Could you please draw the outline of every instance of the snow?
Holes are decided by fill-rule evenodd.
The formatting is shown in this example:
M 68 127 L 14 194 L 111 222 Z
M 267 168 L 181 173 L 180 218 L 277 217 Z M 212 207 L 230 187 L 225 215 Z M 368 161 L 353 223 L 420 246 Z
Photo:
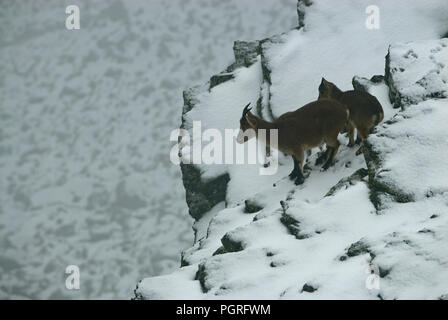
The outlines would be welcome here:
M 289 202 L 288 214 L 300 221 L 300 228 L 308 237 L 299 241 L 285 232 L 284 226 L 280 223 L 278 211 L 264 218 L 232 230 L 232 237 L 245 244 L 243 251 L 214 256 L 204 260 L 203 265 L 208 272 L 204 283 L 210 290 L 199 297 L 206 299 L 309 299 L 374 299 L 380 290 L 369 291 L 365 289 L 366 270 L 371 262 L 371 256 L 366 253 L 340 261 L 349 246 L 359 240 L 364 240 L 375 255 L 373 263 L 391 271 L 385 278 L 381 278 L 381 297 L 387 299 L 417 299 L 426 298 L 435 299 L 445 293 L 447 277 L 445 267 L 447 262 L 446 251 L 441 243 L 446 242 L 448 217 L 446 195 L 411 204 L 399 204 L 382 215 L 376 215 L 374 206 L 368 201 L 369 193 L 366 183 L 360 182 L 348 189 L 314 203 L 292 198 Z M 156 295 L 143 291 L 147 298 L 198 298 L 196 290 L 185 294 L 182 282 L 188 280 L 191 288 L 192 271 L 190 266 L 172 276 L 145 279 L 142 288 L 164 288 L 162 294 L 166 289 L 166 283 L 179 278 L 180 283 L 174 283 L 169 294 L 158 296 L 161 292 L 155 289 Z M 312 283 L 319 289 L 311 294 L 300 290 L 305 283 Z M 432 212 L 438 213 L 437 222 L 429 217 Z M 433 230 L 429 233 L 420 232 L 428 229 Z M 229 214 L 229 219 L 235 218 Z
M 448 39 L 442 39 L 412 43 L 401 43 L 393 44 L 389 50 L 390 60 L 390 80 L 397 91 L 406 97 L 400 104 L 414 104 L 429 98 L 448 98 L 448 92 L 447 88 L 448 78 L 448 67 L 446 66 L 448 59 Z
M 447 295 L 447 272 L 448 202 L 446 150 L 448 140 L 446 136 L 446 99 L 432 99 L 407 107 L 404 112 L 394 108 L 389 99 L 389 87 L 384 82 L 367 84 L 367 91 L 377 97 L 384 109 L 385 118 L 368 141 L 381 160 L 377 167 L 369 168 L 369 175 L 358 181 L 351 181 L 327 197 L 330 188 L 359 169 L 366 168 L 366 157 L 355 155 L 356 148 L 348 148 L 346 135 L 340 134 L 341 146 L 334 166 L 323 172 L 314 163 L 320 150 L 314 149 L 307 160 L 309 176 L 303 185 L 297 187 L 285 177 L 293 167 L 290 159 L 279 155 L 279 172 L 273 176 L 257 175 L 257 166 L 220 166 L 221 171 L 230 173 L 225 209 L 206 215 L 209 226 L 206 234 L 183 254 L 188 265 L 168 275 L 144 279 L 137 291 L 140 298 L 151 299 L 173 298 L 230 299 L 436 299 Z M 423 39 L 438 38 L 446 32 L 447 3 L 440 1 L 422 2 L 378 1 L 381 12 L 381 30 L 366 30 L 364 25 L 366 1 L 341 1 L 336 7 L 328 1 L 313 1 L 312 6 L 306 8 L 305 27 L 273 38 L 263 44 L 263 54 L 271 71 L 271 85 L 260 76 L 260 59 L 252 66 L 238 70 L 234 79 L 200 94 L 200 102 L 187 116 L 190 122 L 199 118 L 206 126 L 222 128 L 236 127 L 245 100 L 255 102 L 260 96 L 264 97 L 262 114 L 269 119 L 269 105 L 276 116 L 316 99 L 322 75 L 344 90 L 350 89 L 353 76 L 367 77 L 384 73 L 385 58 L 390 44 L 417 39 L 416 48 L 424 55 L 430 54 L 425 48 L 433 48 L 433 42 L 418 42 Z M 396 202 L 392 196 L 383 198 L 383 207 L 378 211 L 371 199 L 375 190 L 371 179 L 382 180 L 414 196 L 413 201 L 405 203 Z M 379 269 L 379 289 L 368 289 L 366 283 L 371 268 Z M 244 200 L 256 200 L 263 208 L 258 212 L 249 214 L 244 211 Z M 425 58 L 414 70 L 429 69 Z M 438 78 L 427 88 L 439 87 L 441 74 L 436 72 Z M 316 288 L 314 292 L 303 291 L 304 284 Z M 212 169 L 200 167 L 209 179 Z M 392 63 L 398 63 L 395 56 L 391 55 Z
M 212 288 L 203 298 L 216 299 L 248 299 L 256 297 L 258 299 L 299 298 L 298 288 L 308 281 L 319 277 L 323 281 L 332 276 L 327 273 L 331 270 L 338 275 L 338 268 L 333 258 L 344 249 L 344 244 L 334 242 L 334 238 L 328 238 L 325 233 L 319 237 L 298 241 L 284 231 L 284 227 L 279 221 L 278 213 L 234 230 L 236 238 L 246 239 L 246 245 L 244 251 L 215 256 L 206 260 L 205 264 L 208 274 L 205 284 Z M 158 287 L 160 280 L 153 278 L 146 283 L 148 287 Z M 363 212 L 363 208 L 354 206 L 358 214 Z M 364 198 L 367 198 L 367 188 L 363 187 Z M 289 276 L 278 277 L 278 271 Z M 357 240 L 355 235 L 346 234 L 350 237 Z M 182 298 L 181 294 L 175 298 Z M 357 279 L 352 277 L 352 282 Z M 360 220 L 369 223 L 363 220 L 361 215 Z M 323 273 L 324 278 L 319 276 Z M 351 224 L 346 224 L 349 228 Z M 336 285 L 341 282 L 336 281 Z
M 389 119 L 393 117 L 397 112 L 397 110 L 393 108 L 393 106 L 389 98 L 389 87 L 383 82 L 379 83 L 372 83 L 368 85 L 367 92 L 371 94 L 376 97 L 382 106 L 383 108 L 384 115 L 384 119 Z
M 183 273 L 178 275 L 174 275 L 170 277 L 162 276 L 151 278 L 151 281 L 155 281 L 159 284 L 156 290 L 153 290 L 151 285 L 147 285 L 148 279 L 143 279 L 138 285 L 141 295 L 146 296 L 150 296 L 156 299 L 176 299 L 180 296 L 184 297 L 183 300 L 192 300 L 201 298 L 200 285 L 198 281 L 194 281 L 194 277 L 197 270 L 193 267 L 183 267 Z M 172 288 L 178 288 L 175 290 Z
M 294 30 L 282 35 L 278 43 L 266 43 L 264 52 L 268 67 L 271 71 L 270 102 L 274 115 L 278 116 L 288 111 L 294 110 L 317 98 L 319 85 L 322 77 L 334 83 L 343 91 L 352 89 L 351 80 L 354 75 L 365 77 L 384 73 L 384 57 L 389 45 L 396 42 L 414 41 L 438 38 L 446 31 L 446 18 L 448 14 L 448 4 L 445 0 L 427 2 L 417 1 L 411 5 L 405 0 L 393 1 L 384 0 L 374 2 L 380 11 L 380 29 L 368 30 L 365 26 L 365 8 L 373 3 L 368 0 L 340 0 L 336 6 L 325 0 L 313 1 L 313 5 L 305 9 L 305 29 Z
M 447 200 L 448 192 L 416 202 L 402 204 L 394 203 L 384 212 L 384 216 L 391 216 L 396 218 L 403 217 L 401 226 L 378 241 L 372 246 L 372 250 L 377 254 L 374 261 L 383 266 L 391 269 L 390 274 L 383 279 L 382 293 L 386 299 L 437 299 L 446 293 L 446 284 L 448 280 L 448 275 L 446 271 L 446 266 L 448 262 L 446 248 L 443 244 L 447 239 L 447 213 Z
M 448 138 L 448 133 L 446 129 L 446 123 L 448 123 L 448 99 L 428 100 L 415 105 L 408 106 L 405 111 L 395 116 L 392 120 L 392 124 L 383 124 L 375 135 L 370 135 L 369 140 L 373 146 L 374 150 L 380 150 L 382 155 L 381 171 L 377 177 L 382 183 L 389 184 L 405 193 L 411 195 L 415 200 L 420 200 L 431 194 L 444 192 L 448 191 L 448 163 L 440 160 L 447 156 Z
M 211 92 L 206 91 L 201 93 L 196 97 L 199 101 L 191 111 L 187 113 L 185 127 L 190 128 L 194 127 L 192 121 L 201 121 L 201 129 L 204 131 L 211 128 L 216 129 L 224 136 L 225 129 L 231 129 L 235 130 L 239 129 L 239 121 L 243 107 L 250 102 L 255 105 L 258 98 L 260 84 L 262 79 L 260 59 L 248 68 L 243 68 L 236 70 L 235 79 L 212 88 Z M 197 165 L 201 170 L 204 179 L 217 176 L 227 171 L 226 165 L 204 164 Z M 192 136 L 191 147 L 203 136 L 196 137 Z M 235 139 L 232 139 L 231 143 L 235 144 Z M 202 120 L 207 118 L 207 122 Z

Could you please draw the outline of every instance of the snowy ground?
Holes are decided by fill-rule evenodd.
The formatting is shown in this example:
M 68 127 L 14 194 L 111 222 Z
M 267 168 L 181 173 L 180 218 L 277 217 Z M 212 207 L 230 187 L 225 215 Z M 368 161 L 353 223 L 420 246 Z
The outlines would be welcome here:
M 391 48 L 392 64 L 405 67 L 402 72 L 415 77 L 397 77 L 397 89 L 405 98 L 410 94 L 406 89 L 418 85 L 418 75 L 430 75 L 422 85 L 426 101 L 408 107 L 403 111 L 394 107 L 389 100 L 389 87 L 383 82 L 368 85 L 368 91 L 377 97 L 386 112 L 384 122 L 369 139 L 369 155 L 355 157 L 355 150 L 345 146 L 347 138 L 341 134 L 340 139 L 344 144 L 336 156 L 336 165 L 323 173 L 314 164 L 316 149 L 309 159 L 310 175 L 303 185 L 297 187 L 285 177 L 292 168 L 292 160 L 280 157 L 280 171 L 274 176 L 259 176 L 257 166 L 200 166 L 203 176 L 209 179 L 215 174 L 230 173 L 226 201 L 217 205 L 199 221 L 202 238 L 183 254 L 184 267 L 169 275 L 143 279 L 136 293 L 136 298 L 163 299 L 171 298 L 184 299 L 321 299 L 325 298 L 370 299 L 442 298 L 447 296 L 446 250 L 448 209 L 447 204 L 446 164 L 447 132 L 444 124 L 447 120 L 446 99 L 433 100 L 445 95 L 431 96 L 431 92 L 445 92 L 445 64 L 440 62 L 447 52 L 443 42 L 418 42 L 423 39 L 438 39 L 446 32 L 447 2 L 443 1 L 419 2 L 379 1 L 383 27 L 375 31 L 365 29 L 363 12 L 370 1 L 341 1 L 336 7 L 328 1 L 315 1 L 305 12 L 305 29 L 291 31 L 264 43 L 262 57 L 249 67 L 236 70 L 234 79 L 197 95 L 197 104 L 186 115 L 186 123 L 202 119 L 203 125 L 220 129 L 237 127 L 242 108 L 248 102 L 254 103 L 263 95 L 262 114 L 278 116 L 317 98 L 318 86 L 322 75 L 345 90 L 351 89 L 352 76 L 368 77 L 385 72 L 385 57 L 391 43 L 416 40 L 408 46 L 421 54 L 413 65 L 406 65 L 406 45 L 400 44 Z M 342 178 L 348 177 L 360 168 L 368 168 L 369 175 L 343 184 L 327 197 L 327 192 Z M 367 289 L 366 280 L 370 273 L 372 267 L 380 278 L 380 289 Z M 257 201 L 261 208 L 255 213 L 247 213 L 245 200 Z M 402 190 L 413 195 L 410 199 L 399 195 Z M 381 208 L 372 196 L 377 193 L 381 199 Z M 266 80 L 266 67 L 269 71 L 270 82 Z M 379 161 L 368 157 L 374 152 Z
M 230 166 L 229 170 L 235 178 L 229 182 L 228 207 L 223 209 L 224 203 L 219 204 L 210 212 L 211 218 L 204 216 L 203 220 L 210 221 L 203 225 L 202 239 L 183 253 L 183 259 L 190 265 L 171 275 L 145 279 L 139 286 L 139 293 L 148 298 L 155 299 L 197 299 L 201 298 L 214 299 L 252 299 L 303 298 L 287 291 L 296 292 L 295 287 L 316 271 L 316 265 L 320 265 L 320 270 L 331 269 L 330 264 L 316 261 L 314 248 L 327 248 L 321 255 L 321 260 L 329 256 L 331 252 L 340 249 L 336 243 L 331 246 L 322 244 L 333 242 L 337 237 L 328 234 L 318 239 L 321 243 L 304 246 L 286 231 L 285 227 L 280 221 L 283 210 L 278 202 L 285 201 L 312 206 L 324 206 L 321 210 L 324 214 L 330 214 L 333 220 L 319 216 L 310 221 L 310 225 L 322 233 L 331 224 L 341 227 L 334 232 L 347 235 L 345 239 L 338 239 L 339 244 L 352 240 L 357 241 L 365 229 L 352 233 L 360 224 L 367 229 L 371 222 L 368 218 L 375 210 L 368 200 L 368 188 L 358 186 L 352 191 L 356 194 L 344 194 L 341 199 L 327 199 L 323 205 L 321 200 L 337 182 L 366 166 L 362 156 L 355 157 L 355 149 L 346 147 L 348 140 L 345 135 L 340 135 L 340 140 L 343 144 L 338 152 L 336 165 L 325 172 L 321 172 L 319 167 L 314 165 L 317 149 L 311 156 L 308 163 L 311 170 L 310 175 L 303 185 L 297 187 L 285 177 L 293 167 L 290 158 L 280 159 L 282 163 L 277 174 L 272 176 L 258 176 L 256 166 Z M 372 94 L 375 93 L 382 105 L 387 116 L 391 117 L 396 113 L 389 101 L 386 85 L 380 84 L 370 88 Z M 227 234 L 233 241 L 241 244 L 244 250 L 240 252 L 213 255 L 222 245 L 221 239 Z M 207 269 L 207 279 L 205 283 L 208 289 L 206 294 L 202 293 L 198 281 L 194 281 L 198 267 L 202 262 Z M 262 207 L 261 211 L 251 214 L 245 212 L 244 199 L 252 199 Z M 240 92 L 235 88 L 246 88 L 237 77 L 235 83 L 229 82 L 228 87 L 233 85 L 234 93 Z M 273 280 L 282 265 L 288 265 L 288 270 L 281 270 L 282 275 L 289 274 L 291 276 L 280 276 L 278 280 Z M 358 225 L 351 216 L 364 210 L 365 214 L 357 217 Z M 347 202 L 356 199 L 351 211 L 347 209 Z M 308 262 L 306 268 L 296 262 L 304 260 Z M 260 281 L 266 285 L 261 288 L 254 284 Z M 367 298 L 368 296 L 352 296 L 352 298 Z M 332 298 L 330 294 L 318 298 Z M 260 66 L 254 64 L 249 70 Z M 325 206 L 332 207 L 330 211 L 326 210 Z M 345 211 L 342 218 L 339 211 Z
M 341 0 L 337 6 L 330 6 L 328 1 L 316 1 L 306 12 L 304 29 L 290 32 L 279 38 L 279 43 L 265 44 L 265 55 L 268 66 L 271 70 L 270 102 L 274 115 L 278 116 L 283 113 L 318 97 L 317 89 L 322 77 L 330 81 L 334 81 L 341 90 L 351 90 L 352 77 L 356 75 L 369 78 L 377 74 L 384 74 L 384 58 L 390 43 L 424 40 L 440 38 L 446 30 L 448 3 L 444 1 L 413 1 L 411 6 L 407 0 L 390 1 L 386 0 L 374 1 L 380 11 L 380 30 L 370 30 L 365 27 L 365 8 L 372 3 L 365 1 Z M 396 18 L 398 11 L 400 18 Z
M 180 250 L 192 244 L 191 222 L 186 207 L 178 167 L 169 163 L 169 134 L 180 122 L 181 91 L 188 84 L 205 82 L 210 74 L 219 72 L 229 64 L 233 55 L 231 49 L 234 39 L 248 40 L 266 37 L 289 29 L 297 24 L 295 0 L 272 1 L 238 0 L 221 1 L 152 0 L 142 1 L 1 1 L 0 6 L 0 98 L 0 298 L 129 298 L 137 280 L 145 276 L 167 273 L 178 267 Z M 81 290 L 75 292 L 64 289 L 65 267 L 70 264 L 79 265 L 81 273 Z M 78 4 L 81 12 L 81 30 L 68 32 L 65 28 L 65 7 L 69 4 Z

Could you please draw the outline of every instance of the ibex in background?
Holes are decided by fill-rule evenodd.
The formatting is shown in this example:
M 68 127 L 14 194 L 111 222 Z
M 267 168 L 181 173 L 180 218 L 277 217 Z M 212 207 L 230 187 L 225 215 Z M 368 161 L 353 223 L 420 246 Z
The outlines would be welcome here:
M 340 144 L 337 138 L 339 133 L 345 128 L 349 118 L 349 111 L 347 107 L 337 101 L 328 99 L 321 100 L 312 102 L 294 111 L 285 113 L 272 122 L 264 120 L 252 114 L 249 107 L 250 103 L 244 108 L 240 122 L 240 130 L 236 141 L 241 144 L 252 138 L 254 135 L 248 137 L 247 129 L 253 129 L 257 138 L 259 129 L 269 130 L 274 129 L 278 129 L 278 150 L 287 155 L 291 155 L 294 162 L 294 168 L 289 175 L 290 179 L 295 181 L 296 185 L 302 184 L 305 178 L 302 170 L 305 151 L 326 143 L 327 148 L 326 157 L 326 161 L 323 168 L 325 170 L 332 165 Z M 267 146 L 271 147 L 268 140 L 266 142 Z
M 349 147 L 355 146 L 354 131 L 356 127 L 358 136 L 356 142 L 360 142 L 360 138 L 364 141 L 372 131 L 375 126 L 383 120 L 384 114 L 382 107 L 376 97 L 364 91 L 352 90 L 343 92 L 334 84 L 322 78 L 319 88 L 319 99 L 333 99 L 347 106 L 350 111 L 350 120 L 347 129 L 349 137 Z M 362 147 L 355 153 L 358 155 L 362 152 Z

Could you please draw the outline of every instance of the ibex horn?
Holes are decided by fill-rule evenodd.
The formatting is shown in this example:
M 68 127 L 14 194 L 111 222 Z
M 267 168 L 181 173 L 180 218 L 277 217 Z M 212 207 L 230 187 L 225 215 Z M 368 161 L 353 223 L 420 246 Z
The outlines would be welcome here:
M 250 104 L 249 102 L 245 107 L 242 114 L 242 118 L 243 117 L 253 108 L 249 108 Z

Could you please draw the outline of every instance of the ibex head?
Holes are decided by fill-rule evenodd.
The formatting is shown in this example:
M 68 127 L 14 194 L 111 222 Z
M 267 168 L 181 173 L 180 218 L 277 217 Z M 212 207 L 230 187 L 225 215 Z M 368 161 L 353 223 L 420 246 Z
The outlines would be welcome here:
M 326 98 L 329 99 L 337 99 L 339 96 L 341 92 L 336 86 L 334 83 L 328 81 L 322 77 L 321 83 L 319 87 L 319 95 L 318 99 Z
M 240 120 L 240 129 L 237 138 L 237 142 L 241 144 L 245 142 L 254 137 L 255 137 L 256 123 L 255 116 L 250 113 L 251 108 L 249 108 L 250 104 L 249 102 L 244 108 L 242 114 L 242 116 Z
M 331 96 L 331 84 L 322 77 L 322 79 L 319 88 L 319 95 L 318 99 L 326 98 L 330 98 Z

